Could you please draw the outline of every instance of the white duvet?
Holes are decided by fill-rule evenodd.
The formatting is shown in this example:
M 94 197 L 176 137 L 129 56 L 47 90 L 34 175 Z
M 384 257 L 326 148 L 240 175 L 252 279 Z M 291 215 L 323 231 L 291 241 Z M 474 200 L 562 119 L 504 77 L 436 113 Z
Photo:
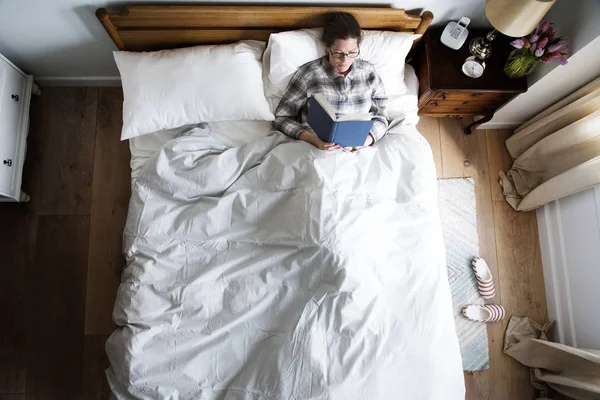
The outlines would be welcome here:
M 168 142 L 147 161 L 134 183 L 123 244 L 127 260 L 113 315 L 118 327 L 106 344 L 111 366 L 107 373 L 112 390 L 119 399 L 192 399 L 299 400 L 303 399 L 386 400 L 464 399 L 464 383 L 459 348 L 454 325 L 437 202 L 436 174 L 430 147 L 413 126 L 400 126 L 373 147 L 354 153 L 321 151 L 277 133 L 233 149 L 205 129 L 195 128 L 187 135 Z

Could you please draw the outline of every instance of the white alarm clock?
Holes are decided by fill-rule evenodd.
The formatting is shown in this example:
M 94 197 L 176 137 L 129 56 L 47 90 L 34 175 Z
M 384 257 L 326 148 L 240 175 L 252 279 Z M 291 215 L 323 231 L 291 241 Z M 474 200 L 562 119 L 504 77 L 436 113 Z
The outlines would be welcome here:
M 465 61 L 462 66 L 462 70 L 464 74 L 472 78 L 477 78 L 481 77 L 485 69 L 485 62 L 475 56 L 469 56 Z

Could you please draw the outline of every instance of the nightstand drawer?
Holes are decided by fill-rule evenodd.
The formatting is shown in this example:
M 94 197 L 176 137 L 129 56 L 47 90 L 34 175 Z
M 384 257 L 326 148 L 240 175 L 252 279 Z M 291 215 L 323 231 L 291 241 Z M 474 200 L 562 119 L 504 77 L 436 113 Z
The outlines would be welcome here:
M 479 107 L 475 108 L 463 107 L 453 107 L 431 106 L 428 105 L 419 111 L 419 115 L 427 115 L 450 116 L 465 115 L 463 116 L 472 115 L 490 115 L 497 109 L 493 107 L 491 108 Z
M 454 108 L 473 109 L 488 109 L 490 108 L 495 109 L 499 107 L 503 104 L 503 100 L 482 100 L 478 99 L 456 100 L 432 99 L 424 106 L 427 107 Z
M 483 92 L 459 92 L 443 91 L 435 92 L 434 99 L 444 100 L 459 101 L 477 100 L 482 101 L 494 100 L 502 104 L 515 95 L 513 94 L 507 94 L 495 92 L 496 93 L 490 92 L 489 93 Z

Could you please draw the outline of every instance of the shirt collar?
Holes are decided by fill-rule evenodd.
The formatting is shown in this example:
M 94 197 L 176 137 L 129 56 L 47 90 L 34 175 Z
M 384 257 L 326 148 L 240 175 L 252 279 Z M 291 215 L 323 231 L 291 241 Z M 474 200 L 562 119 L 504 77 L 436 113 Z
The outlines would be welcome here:
M 329 61 L 329 56 L 325 55 L 321 60 L 321 64 L 327 74 L 333 79 L 340 77 L 344 78 L 344 75 L 335 72 Z M 356 75 L 357 65 L 356 59 L 351 67 L 350 72 L 345 76 L 352 81 Z

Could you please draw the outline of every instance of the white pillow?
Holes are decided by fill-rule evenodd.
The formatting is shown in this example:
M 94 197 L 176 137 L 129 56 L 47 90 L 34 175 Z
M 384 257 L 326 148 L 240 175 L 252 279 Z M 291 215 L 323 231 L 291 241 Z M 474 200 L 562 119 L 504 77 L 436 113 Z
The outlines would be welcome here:
M 265 71 L 263 76 L 265 81 L 265 93 L 274 112 L 291 79 L 300 66 L 325 55 L 326 50 L 321 41 L 322 29 L 317 28 L 283 32 L 270 35 L 264 58 Z M 414 41 L 421 36 L 409 33 L 384 31 L 364 31 L 364 35 L 359 58 L 371 62 L 375 67 L 384 84 L 389 99 L 387 109 L 388 118 L 393 119 L 403 114 L 403 102 L 398 100 L 408 92 L 404 80 L 404 73 L 405 61 Z
M 124 94 L 122 140 L 158 131 L 201 122 L 236 120 L 265 120 L 272 121 L 274 117 L 265 98 L 260 58 L 265 48 L 265 43 L 257 41 L 243 41 L 235 44 L 225 45 L 199 46 L 181 49 L 139 53 L 133 52 L 115 51 L 114 56 L 121 75 Z

